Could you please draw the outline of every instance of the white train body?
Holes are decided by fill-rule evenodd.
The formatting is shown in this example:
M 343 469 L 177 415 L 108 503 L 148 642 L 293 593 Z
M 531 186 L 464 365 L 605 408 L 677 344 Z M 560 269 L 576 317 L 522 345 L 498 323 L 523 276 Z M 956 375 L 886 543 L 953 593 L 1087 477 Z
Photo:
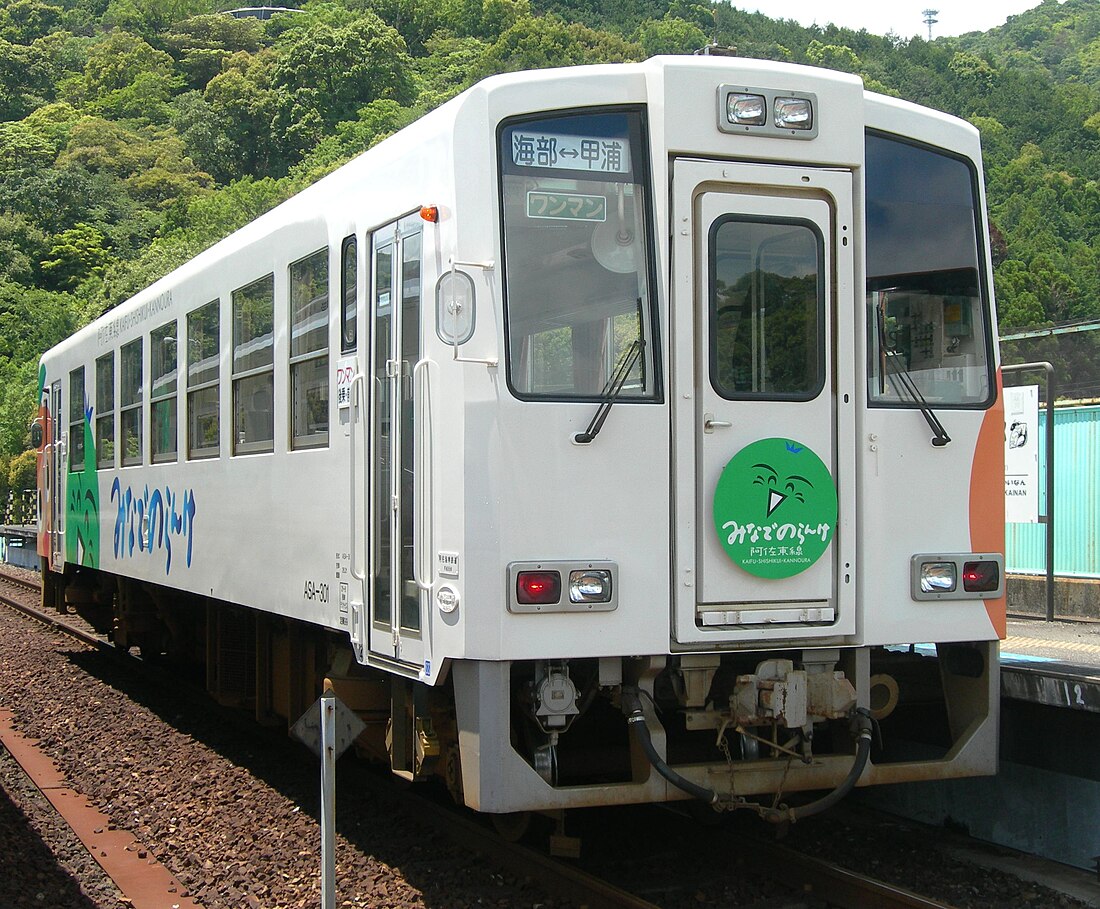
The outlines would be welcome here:
M 125 630 L 133 581 L 151 596 L 160 628 L 172 630 L 204 604 L 232 604 L 324 629 L 324 669 L 356 701 L 355 679 L 384 688 L 393 769 L 416 777 L 438 752 L 451 761 L 451 785 L 472 807 L 498 812 L 685 797 L 632 751 L 617 703 L 623 683 L 642 691 L 645 725 L 658 752 L 685 779 L 736 794 L 834 787 L 852 763 L 851 702 L 879 713 L 899 750 L 871 756 L 860 784 L 993 772 L 997 753 L 997 640 L 1003 633 L 1003 431 L 978 133 L 958 119 L 864 91 L 859 78 L 822 70 L 730 58 L 697 57 L 507 75 L 488 79 L 318 182 L 111 311 L 43 356 L 40 552 L 51 578 L 115 589 L 114 626 Z M 808 760 L 794 763 L 772 744 L 791 737 Z M 735 756 L 705 751 L 724 732 Z

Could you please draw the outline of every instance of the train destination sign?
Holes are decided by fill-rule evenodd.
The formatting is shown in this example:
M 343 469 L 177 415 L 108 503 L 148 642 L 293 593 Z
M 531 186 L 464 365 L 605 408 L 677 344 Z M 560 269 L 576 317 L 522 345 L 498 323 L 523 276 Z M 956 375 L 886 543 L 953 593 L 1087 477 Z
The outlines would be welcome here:
M 512 160 L 514 165 L 524 167 L 550 168 L 589 172 L 626 174 L 631 172 L 630 148 L 628 143 L 622 139 L 545 133 L 525 132 L 517 130 L 512 136 Z
M 735 564 L 754 576 L 772 579 L 792 577 L 811 567 L 825 552 L 832 540 L 837 522 L 838 508 L 836 488 L 828 468 L 812 450 L 797 441 L 783 438 L 769 438 L 756 441 L 744 447 L 728 462 L 719 479 L 713 499 L 713 514 L 716 532 L 726 553 Z

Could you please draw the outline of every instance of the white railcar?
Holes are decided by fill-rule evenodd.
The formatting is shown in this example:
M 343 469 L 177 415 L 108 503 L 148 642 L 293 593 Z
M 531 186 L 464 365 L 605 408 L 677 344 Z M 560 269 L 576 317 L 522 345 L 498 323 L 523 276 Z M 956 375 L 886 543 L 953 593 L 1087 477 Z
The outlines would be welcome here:
M 865 91 L 857 76 L 768 62 L 707 56 L 504 75 L 486 80 L 250 224 L 49 351 L 42 359 L 39 539 L 48 599 L 88 614 L 125 646 L 204 662 L 212 692 L 290 722 L 315 698 L 324 675 L 369 724 L 360 744 L 412 779 L 439 773 L 466 804 L 489 813 L 699 797 L 728 808 L 755 794 L 993 773 L 997 756 L 998 640 L 1004 633 L 1002 419 L 979 137 L 970 125 L 944 114 Z M 883 747 L 870 748 L 869 714 L 880 719 Z

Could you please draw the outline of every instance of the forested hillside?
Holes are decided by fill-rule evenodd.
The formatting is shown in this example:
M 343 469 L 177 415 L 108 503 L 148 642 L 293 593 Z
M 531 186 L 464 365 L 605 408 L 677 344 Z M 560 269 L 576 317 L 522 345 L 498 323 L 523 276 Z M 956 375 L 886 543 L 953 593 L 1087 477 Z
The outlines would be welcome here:
M 266 21 L 227 16 L 208 0 L 5 0 L 0 19 L 0 503 L 9 484 L 25 484 L 32 461 L 25 456 L 40 352 L 85 322 L 346 160 L 489 73 L 537 67 L 640 60 L 657 53 L 689 53 L 711 40 L 748 56 L 820 65 L 860 74 L 869 87 L 965 116 L 983 130 L 1001 328 L 1100 317 L 1100 5 L 1093 0 L 1050 0 L 990 32 L 928 42 L 833 28 L 807 28 L 699 0 L 317 0 Z

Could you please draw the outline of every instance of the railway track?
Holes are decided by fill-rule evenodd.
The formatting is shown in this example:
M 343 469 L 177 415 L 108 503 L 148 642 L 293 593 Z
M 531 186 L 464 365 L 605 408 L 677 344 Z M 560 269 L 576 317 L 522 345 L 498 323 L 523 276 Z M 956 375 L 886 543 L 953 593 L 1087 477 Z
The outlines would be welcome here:
M 103 637 L 55 612 L 45 611 L 38 606 L 27 601 L 26 594 L 33 593 L 37 602 L 41 589 L 40 584 L 25 577 L 0 569 L 0 603 L 9 607 L 39 622 L 62 631 L 68 635 L 92 647 L 116 652 Z
M 670 902 L 682 902 L 670 896 L 676 882 L 663 889 L 660 904 L 600 878 L 597 868 L 593 873 L 547 856 L 544 852 L 524 845 L 506 842 L 482 823 L 409 790 L 400 796 L 413 804 L 411 811 L 447 838 L 486 857 L 507 873 L 534 880 L 541 886 L 578 906 L 653 909 Z M 738 841 L 737 851 L 742 860 L 771 879 L 784 882 L 787 888 L 774 902 L 775 907 L 827 906 L 849 909 L 952 909 L 949 905 L 863 876 L 758 837 Z M 0 601 L 29 617 L 97 649 L 116 652 L 105 640 L 56 613 L 44 611 L 29 601 L 29 594 L 38 594 L 36 582 L 0 570 Z M 390 789 L 389 780 L 363 774 L 373 785 Z M 683 882 L 687 892 L 695 889 L 695 881 Z M 762 909 L 772 903 L 754 903 Z

